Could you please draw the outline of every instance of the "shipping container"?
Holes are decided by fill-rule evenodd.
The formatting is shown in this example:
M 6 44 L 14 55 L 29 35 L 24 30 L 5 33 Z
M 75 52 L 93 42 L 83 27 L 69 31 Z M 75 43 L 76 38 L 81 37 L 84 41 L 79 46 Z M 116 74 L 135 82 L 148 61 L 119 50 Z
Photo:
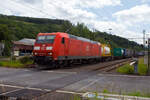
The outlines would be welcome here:
M 122 48 L 114 48 L 113 51 L 113 56 L 116 57 L 123 57 L 125 52 L 124 53 L 124 49 Z

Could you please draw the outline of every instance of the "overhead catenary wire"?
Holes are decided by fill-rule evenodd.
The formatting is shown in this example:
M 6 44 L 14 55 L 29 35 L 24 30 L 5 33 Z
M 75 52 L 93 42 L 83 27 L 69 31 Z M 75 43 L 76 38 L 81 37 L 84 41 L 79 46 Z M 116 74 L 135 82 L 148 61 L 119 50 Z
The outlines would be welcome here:
M 26 7 L 33 9 L 33 10 L 41 13 L 45 15 L 50 16 L 56 19 L 59 19 L 57 18 L 54 16 L 53 16 L 46 12 L 41 10 L 34 7 L 30 4 L 29 4 L 25 6 L 28 6 Z M 71 30 L 72 26 L 68 28 L 65 32 L 69 32 Z M 105 16 L 100 15 L 99 16 L 103 18 Z M 73 18 L 71 19 L 73 20 L 77 18 L 75 17 Z M 11 1 L 10 3 L 15 2 L 15 1 Z M 58 5 L 54 5 L 54 3 L 53 2 L 53 5 L 56 6 Z M 106 14 L 107 11 L 104 10 Z M 16 0 L 16 1 L 17 3 L 19 1 Z M 17 6 L 19 6 L 18 4 Z M 52 4 L 52 3 L 51 2 L 51 4 Z M 110 24 L 111 24 L 111 23 L 110 22 Z
M 26 6 L 38 12 L 42 13 L 46 15 L 51 16 L 56 19 L 59 19 L 57 18 L 56 17 L 51 15 L 48 13 L 34 7 L 31 6 L 33 5 L 28 6 L 30 5 Z M 73 27 L 72 26 L 65 31 L 66 32 L 71 31 L 69 30 Z M 14 2 L 13 0 L 12 2 Z M 17 0 L 16 2 L 18 2 Z
M 27 4 L 26 7 L 30 8 L 35 11 L 39 13 L 39 12 L 43 14 L 54 18 L 54 19 L 58 19 L 58 18 L 54 16 L 49 14 L 49 13 L 46 12 L 41 10 L 34 7 L 30 4 Z M 21 6 L 17 0 L 13 1 L 8 2 L 14 5 L 12 2 L 16 3 L 17 2 L 18 3 L 17 6 Z M 15 6 L 16 6 L 16 5 L 15 4 Z M 31 11 L 31 10 L 30 9 L 30 11 Z
M 50 2 L 47 4 L 54 5 L 56 7 L 61 7 L 58 5 L 54 2 Z M 66 32 L 67 32 L 71 30 L 72 26 L 65 31 Z M 109 13 L 107 11 L 103 9 L 102 12 L 105 13 Z M 101 14 L 99 14 L 99 17 L 103 18 L 105 17 Z M 72 20 L 76 19 L 76 17 L 70 19 L 72 19 Z M 94 29 L 96 28 L 91 28 Z M 78 23 L 78 22 L 77 21 L 77 23 Z M 110 24 L 111 24 L 111 23 L 110 22 Z

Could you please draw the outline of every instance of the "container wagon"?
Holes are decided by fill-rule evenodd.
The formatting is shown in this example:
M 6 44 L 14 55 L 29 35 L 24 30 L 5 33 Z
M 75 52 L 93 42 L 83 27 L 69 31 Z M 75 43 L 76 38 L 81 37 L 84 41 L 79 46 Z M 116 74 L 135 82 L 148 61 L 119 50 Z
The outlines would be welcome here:
M 101 44 L 101 45 L 102 59 L 100 60 L 105 61 L 110 61 L 112 58 L 111 51 L 111 47 L 110 46 L 105 44 Z
M 112 52 L 113 50 L 113 59 L 122 59 L 124 57 L 125 53 L 124 49 L 122 48 L 113 48 Z

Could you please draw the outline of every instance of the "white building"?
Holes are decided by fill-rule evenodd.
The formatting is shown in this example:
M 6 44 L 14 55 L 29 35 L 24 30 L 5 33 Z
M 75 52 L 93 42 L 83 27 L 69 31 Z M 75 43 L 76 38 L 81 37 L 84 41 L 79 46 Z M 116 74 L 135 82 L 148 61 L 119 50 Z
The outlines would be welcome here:
M 31 39 L 26 38 L 22 39 L 18 41 L 14 41 L 13 44 L 13 52 L 14 56 L 18 56 L 31 55 L 33 50 L 34 42 L 35 44 L 35 39 Z

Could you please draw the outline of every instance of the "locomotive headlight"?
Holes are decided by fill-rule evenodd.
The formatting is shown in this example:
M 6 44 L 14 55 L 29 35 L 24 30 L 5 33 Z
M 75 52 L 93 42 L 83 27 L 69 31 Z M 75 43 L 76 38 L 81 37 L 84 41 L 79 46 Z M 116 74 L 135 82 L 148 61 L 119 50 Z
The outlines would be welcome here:
M 35 46 L 34 49 L 35 50 L 40 50 L 40 47 L 39 46 Z
M 52 53 L 48 53 L 48 55 L 52 55 Z
M 46 46 L 46 50 L 52 50 L 54 48 L 51 46 L 47 47 Z

